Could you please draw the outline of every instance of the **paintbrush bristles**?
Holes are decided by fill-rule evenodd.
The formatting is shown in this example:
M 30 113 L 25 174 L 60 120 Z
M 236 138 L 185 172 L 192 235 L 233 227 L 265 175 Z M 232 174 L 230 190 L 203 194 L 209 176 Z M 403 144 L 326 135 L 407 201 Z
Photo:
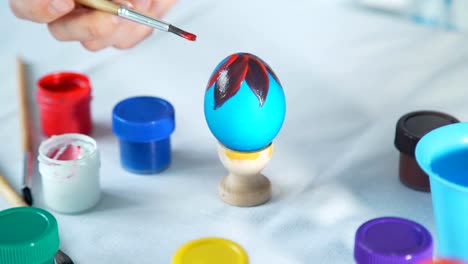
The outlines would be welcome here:
M 19 99 L 19 108 L 21 119 L 21 130 L 23 151 L 26 153 L 32 151 L 32 147 L 30 138 L 29 113 L 27 89 L 25 69 L 25 66 L 23 62 L 20 58 L 17 58 L 17 76 Z
M 138 23 L 158 29 L 167 32 L 171 32 L 179 36 L 191 41 L 196 41 L 196 35 L 182 30 L 171 25 L 163 21 L 154 18 L 149 15 L 139 12 L 130 8 L 125 8 L 125 6 L 120 6 L 107 0 L 74 0 L 78 3 L 84 6 L 119 16 L 134 22 Z

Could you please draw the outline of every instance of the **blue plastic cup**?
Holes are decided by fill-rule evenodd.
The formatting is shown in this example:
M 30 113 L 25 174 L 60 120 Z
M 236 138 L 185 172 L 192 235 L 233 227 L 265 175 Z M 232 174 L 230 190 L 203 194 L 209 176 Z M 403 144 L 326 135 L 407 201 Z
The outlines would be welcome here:
M 423 136 L 416 146 L 415 155 L 417 161 L 421 168 L 429 175 L 432 197 L 438 243 L 437 253 L 442 257 L 458 259 L 468 261 L 468 122 L 447 125 L 436 129 Z
M 112 127 L 114 133 L 119 139 L 121 164 L 124 169 L 130 172 L 138 174 L 154 174 L 162 171 L 169 167 L 171 162 L 171 149 L 170 136 L 175 129 L 174 112 L 173 106 L 165 100 L 157 97 L 142 96 L 140 97 L 131 97 L 120 102 L 113 108 Z

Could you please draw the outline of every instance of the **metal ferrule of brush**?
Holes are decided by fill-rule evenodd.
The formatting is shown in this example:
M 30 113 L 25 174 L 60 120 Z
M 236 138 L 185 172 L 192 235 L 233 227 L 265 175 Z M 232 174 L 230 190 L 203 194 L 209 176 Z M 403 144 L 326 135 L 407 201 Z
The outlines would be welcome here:
M 139 23 L 155 28 L 166 31 L 170 30 L 169 29 L 169 24 L 166 23 L 155 19 L 137 12 L 130 9 L 124 7 L 120 7 L 118 10 L 118 14 L 119 16 L 130 20 Z

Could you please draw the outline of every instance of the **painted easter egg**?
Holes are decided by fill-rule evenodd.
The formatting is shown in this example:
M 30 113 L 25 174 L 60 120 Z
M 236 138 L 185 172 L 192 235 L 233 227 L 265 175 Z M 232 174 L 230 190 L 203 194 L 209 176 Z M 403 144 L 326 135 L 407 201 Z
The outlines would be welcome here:
M 210 78 L 205 92 L 204 107 L 205 117 L 210 130 L 219 142 L 229 149 L 240 151 L 257 151 L 269 145 L 279 132 L 285 118 L 286 106 L 284 91 L 279 80 L 271 68 L 257 56 L 246 53 L 238 53 L 225 58 L 215 69 Z

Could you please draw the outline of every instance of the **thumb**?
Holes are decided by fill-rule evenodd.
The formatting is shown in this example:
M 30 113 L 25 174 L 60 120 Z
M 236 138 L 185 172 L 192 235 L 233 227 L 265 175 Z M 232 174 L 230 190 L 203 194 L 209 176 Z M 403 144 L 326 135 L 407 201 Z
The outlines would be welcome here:
M 75 6 L 75 2 L 72 0 L 10 0 L 9 3 L 12 10 L 15 15 L 20 18 L 42 23 L 48 23 L 64 15 L 73 10 Z

